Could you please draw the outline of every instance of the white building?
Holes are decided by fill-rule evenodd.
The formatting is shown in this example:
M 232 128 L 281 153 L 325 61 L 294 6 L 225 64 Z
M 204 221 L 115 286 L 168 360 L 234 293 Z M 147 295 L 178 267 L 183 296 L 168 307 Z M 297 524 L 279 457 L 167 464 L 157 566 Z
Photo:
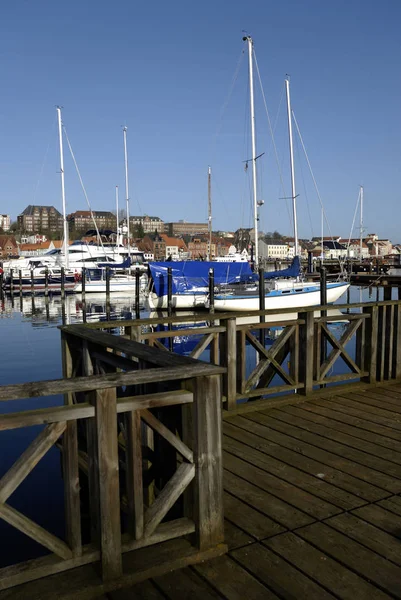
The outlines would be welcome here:
M 263 258 L 271 258 L 284 260 L 287 259 L 292 259 L 294 256 L 294 245 L 289 243 L 276 240 L 267 243 L 259 239 L 259 255 Z
M 0 214 L 0 227 L 1 229 L 2 227 L 3 231 L 7 231 L 10 229 L 11 223 L 11 219 L 10 215 L 4 214 Z

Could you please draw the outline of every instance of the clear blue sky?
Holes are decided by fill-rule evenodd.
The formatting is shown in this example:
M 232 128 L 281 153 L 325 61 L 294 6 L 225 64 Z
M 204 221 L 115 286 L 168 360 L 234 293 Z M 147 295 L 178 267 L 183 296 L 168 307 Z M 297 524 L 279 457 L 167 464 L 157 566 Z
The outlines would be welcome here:
M 277 119 L 277 146 L 286 184 L 285 194 L 280 187 L 260 92 L 256 98 L 258 152 L 267 152 L 260 160 L 260 194 L 265 201 L 260 220 L 261 229 L 292 233 L 283 195 L 290 195 L 284 102 L 278 112 L 285 74 L 291 74 L 292 101 L 330 222 L 332 233 L 348 236 L 360 184 L 365 188 L 365 222 L 368 230 L 401 242 L 401 110 L 401 0 L 256 0 L 249 2 L 230 0 L 132 2 L 128 0 L 68 0 L 13 0 L 2 5 L 0 22 L 1 74 L 0 121 L 0 212 L 10 213 L 14 219 L 28 204 L 52 204 L 61 209 L 55 104 L 63 105 L 63 118 L 94 210 L 114 210 L 115 185 L 119 184 L 121 203 L 124 195 L 124 175 L 122 125 L 128 125 L 131 214 L 153 214 L 167 221 L 180 219 L 203 221 L 207 218 L 207 167 L 212 165 L 214 229 L 232 229 L 251 225 L 249 178 L 242 161 L 250 157 L 246 55 L 241 59 L 243 29 L 252 34 L 271 119 Z M 296 154 L 301 238 L 320 234 L 320 210 L 304 160 Z M 66 187 L 68 212 L 87 207 L 66 148 Z M 240 70 L 228 104 L 221 116 L 239 60 Z

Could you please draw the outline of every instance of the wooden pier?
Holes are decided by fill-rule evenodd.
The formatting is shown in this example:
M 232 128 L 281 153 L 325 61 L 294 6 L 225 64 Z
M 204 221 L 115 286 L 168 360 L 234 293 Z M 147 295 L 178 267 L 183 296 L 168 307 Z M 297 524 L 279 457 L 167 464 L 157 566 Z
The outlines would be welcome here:
M 360 310 L 336 318 L 344 323 L 338 337 L 326 326 L 329 318 L 305 309 L 289 320 L 287 310 L 272 319 L 267 311 L 244 316 L 251 321 L 243 323 L 232 314 L 192 315 L 61 327 L 65 379 L 0 387 L 0 402 L 62 394 L 65 402 L 58 407 L 11 412 L 0 416 L 0 431 L 43 425 L 40 433 L 0 481 L 0 517 L 51 551 L 51 555 L 0 569 L 0 599 L 105 598 L 120 600 L 127 598 L 225 598 L 229 600 L 269 598 L 401 598 L 401 302 L 388 302 L 344 306 L 344 310 Z M 54 444 L 62 448 L 66 536 L 61 540 L 13 508 L 11 495 Z M 168 340 L 198 335 L 190 357 L 168 352 Z M 264 345 L 266 329 L 282 327 L 271 346 Z M 246 358 L 249 347 L 258 359 L 250 370 Z M 197 330 L 184 325 L 193 321 L 203 322 Z

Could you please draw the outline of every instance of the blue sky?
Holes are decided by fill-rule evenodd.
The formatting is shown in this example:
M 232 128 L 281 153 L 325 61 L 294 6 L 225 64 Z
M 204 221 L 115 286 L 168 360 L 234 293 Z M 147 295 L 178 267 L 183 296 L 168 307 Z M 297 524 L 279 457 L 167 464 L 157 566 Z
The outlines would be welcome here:
M 365 186 L 365 227 L 383 237 L 401 242 L 400 224 L 401 156 L 401 35 L 401 2 L 397 0 L 295 0 L 240 2 L 236 0 L 151 2 L 75 0 L 63 3 L 45 0 L 16 0 L 2 4 L 0 24 L 1 79 L 0 120 L 0 212 L 16 216 L 29 204 L 52 204 L 61 209 L 55 104 L 63 105 L 63 118 L 93 209 L 114 210 L 115 184 L 120 186 L 121 203 L 124 195 L 124 173 L 122 125 L 128 125 L 128 136 L 131 213 L 156 215 L 167 221 L 180 219 L 203 221 L 207 219 L 207 167 L 212 165 L 214 229 L 232 229 L 251 226 L 250 169 L 245 174 L 243 161 L 250 157 L 246 53 L 241 58 L 243 29 L 252 34 L 270 116 L 277 123 L 276 142 L 286 188 L 281 189 L 260 91 L 256 91 L 257 150 L 266 154 L 259 160 L 260 196 L 266 201 L 260 216 L 261 229 L 292 233 L 284 196 L 290 195 L 285 105 L 281 101 L 285 75 L 291 74 L 292 102 L 333 233 L 348 236 L 361 182 Z M 299 236 L 320 235 L 320 209 L 303 156 L 296 152 L 296 171 L 299 200 Z M 86 208 L 85 200 L 66 148 L 66 191 L 68 212 Z M 241 64 L 228 102 L 236 65 Z

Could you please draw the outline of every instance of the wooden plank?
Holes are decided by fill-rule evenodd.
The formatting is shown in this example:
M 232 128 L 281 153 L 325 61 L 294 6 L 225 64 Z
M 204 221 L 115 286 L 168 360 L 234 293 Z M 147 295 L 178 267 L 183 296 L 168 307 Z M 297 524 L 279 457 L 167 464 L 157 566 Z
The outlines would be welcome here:
M 302 405 L 303 410 L 313 412 L 331 419 L 337 425 L 337 423 L 343 423 L 351 426 L 355 428 L 355 436 L 361 432 L 366 431 L 371 433 L 380 435 L 382 438 L 386 438 L 397 442 L 401 440 L 401 432 L 389 428 L 385 426 L 367 421 L 361 416 L 359 412 L 356 415 L 348 413 L 351 411 L 343 412 L 341 405 L 338 407 L 334 405 L 328 405 L 326 401 L 318 400 L 311 400 L 310 402 Z
M 331 557 L 313 546 L 293 533 L 285 533 L 264 542 L 265 545 L 324 588 L 343 600 L 366 600 L 370 599 L 381 600 L 388 600 L 389 596 L 367 581 L 353 572 L 342 564 Z
M 80 556 L 82 552 L 81 521 L 80 488 L 79 473 L 78 450 L 78 445 L 77 422 L 67 422 L 62 442 L 62 456 L 64 487 L 65 518 L 66 532 L 66 540 L 73 553 L 73 556 Z
M 92 359 L 114 367 L 117 369 L 121 369 L 124 371 L 130 371 L 138 369 L 138 363 L 131 359 L 120 356 L 110 351 L 91 350 Z
M 140 413 L 142 419 L 155 431 L 171 444 L 188 462 L 192 463 L 194 462 L 193 453 L 177 436 L 154 416 L 154 415 L 147 410 L 141 410 Z
M 322 324 L 321 329 L 323 334 L 333 347 L 327 358 L 321 366 L 319 374 L 319 379 L 322 380 L 340 356 L 348 367 L 355 373 L 359 374 L 360 370 L 354 360 L 350 357 L 345 349 L 345 346 L 355 334 L 363 320 L 351 322 L 344 333 L 341 336 L 339 340 L 331 333 L 327 326 Z
M 212 561 L 194 566 L 194 569 L 214 587 L 227 600 L 242 600 L 247 597 L 253 600 L 271 600 L 279 598 L 255 578 L 247 571 L 236 562 L 226 555 Z
M 142 538 L 144 525 L 143 488 L 142 440 L 140 415 L 138 411 L 133 411 L 126 414 L 126 418 L 125 422 L 126 428 L 126 445 L 125 449 L 126 463 L 126 483 L 128 504 L 129 518 L 128 528 L 131 535 L 137 540 Z
M 355 400 L 351 400 L 337 396 L 338 397 L 328 399 L 327 404 L 330 408 L 334 408 L 339 411 L 348 413 L 361 418 L 372 423 L 383 425 L 390 430 L 401 432 L 401 422 L 395 417 L 383 416 L 383 414 L 378 415 L 374 408 L 365 404 L 359 403 Z
M 179 355 L 172 353 L 160 353 L 157 349 L 133 340 L 121 339 L 121 337 L 98 331 L 91 330 L 85 325 L 73 325 L 75 326 L 60 327 L 61 331 L 66 331 L 72 335 L 85 341 L 94 344 L 99 347 L 110 348 L 116 351 L 120 351 L 129 356 L 133 356 L 139 359 L 161 367 L 173 367 L 195 365 L 197 360 L 188 357 Z
M 368 383 L 373 384 L 377 381 L 377 358 L 378 360 L 377 352 L 378 330 L 378 306 L 363 306 L 363 313 L 369 316 L 366 322 L 364 353 L 363 363 L 365 368 L 370 374 L 363 379 Z
M 179 571 L 171 572 L 159 577 L 155 578 L 155 583 L 159 589 L 163 592 L 163 598 L 167 598 L 170 600 L 220 600 L 221 596 L 201 577 L 191 568 L 187 568 Z M 132 600 L 132 595 L 131 598 L 126 600 Z
M 238 442 L 238 446 L 225 440 L 225 449 L 240 457 L 242 456 L 247 460 L 273 474 L 298 487 L 339 508 L 349 510 L 363 504 L 364 500 L 357 496 L 332 485 L 331 479 L 327 477 L 326 469 L 323 473 L 326 475 L 322 478 L 322 464 L 319 472 L 316 468 L 311 470 L 311 475 L 303 466 L 302 469 L 296 468 L 291 459 L 286 457 L 288 462 L 283 461 L 277 449 L 277 445 L 269 442 L 259 437 L 252 432 L 252 424 L 249 420 L 244 423 L 247 429 L 229 428 L 224 425 L 224 432 Z M 244 448 L 243 444 L 247 444 L 250 448 Z M 263 453 L 263 458 L 259 453 Z
M 224 474 L 224 487 L 229 493 L 257 510 L 270 519 L 275 521 L 286 528 L 292 529 L 313 522 L 314 519 L 296 508 L 259 487 L 259 477 L 253 484 L 245 479 L 225 469 Z
M 401 516 L 401 498 L 398 496 L 391 496 L 393 497 L 380 501 L 378 504 L 387 510 L 388 510 L 396 514 Z
M 165 542 L 174 539 L 192 535 L 195 530 L 195 523 L 190 519 L 183 517 L 162 523 L 157 527 L 152 535 L 137 540 L 133 540 L 130 535 L 125 534 L 122 538 L 122 551 L 125 553 Z
M 144 535 L 147 536 L 151 535 L 164 517 L 195 476 L 195 469 L 194 465 L 186 463 L 182 463 L 169 481 L 162 490 L 155 501 L 145 513 L 144 524 Z
M 240 500 L 232 494 L 224 492 L 224 510 L 225 518 L 233 522 L 256 539 L 261 540 L 276 535 L 285 531 L 285 528 L 280 525 L 248 504 Z
M 276 477 L 268 473 L 261 468 L 253 465 L 237 456 L 224 452 L 224 459 L 225 469 L 251 483 L 253 483 L 263 490 L 307 514 L 314 519 L 326 518 L 330 515 L 338 514 L 341 510 L 336 507 L 319 499 L 295 486 Z
M 354 514 L 347 513 L 332 518 L 326 521 L 326 524 L 366 547 L 401 567 L 401 545 L 399 539 L 387 533 L 382 531 L 373 525 L 359 518 Z
M 27 517 L 8 505 L 1 503 L 0 506 L 0 517 L 8 523 L 32 539 L 53 552 L 58 556 L 64 559 L 72 559 L 72 552 L 68 546 L 61 540 L 37 524 Z
M 117 413 L 121 413 L 152 408 L 167 406 L 171 406 L 179 404 L 193 403 L 193 396 L 192 392 L 182 389 L 184 390 L 178 390 L 141 395 L 121 398 L 117 399 Z
M 283 410 L 274 410 L 269 413 L 273 418 L 297 427 L 309 432 L 328 439 L 351 447 L 384 459 L 388 461 L 401 465 L 401 452 L 398 452 L 393 449 L 384 448 L 370 441 L 366 441 L 349 434 L 340 432 L 330 426 L 326 426 L 325 424 L 317 423 L 303 417 L 306 411 L 300 411 L 293 413 L 289 412 L 285 406 Z M 401 445 L 398 449 L 401 450 Z
M 391 418 L 391 412 L 395 418 L 400 418 L 401 409 L 401 405 L 391 401 L 389 398 L 379 393 L 375 392 L 375 390 L 367 390 L 362 394 L 355 394 L 355 397 L 350 396 L 350 398 L 363 403 L 363 404 L 386 411 L 390 414 L 386 416 L 388 416 Z M 348 398 L 348 395 L 342 395 L 343 398 L 346 397 Z
M 46 426 L 13 464 L 7 472 L 3 476 L 0 481 L 0 503 L 4 503 L 24 480 L 57 440 L 64 431 L 66 427 L 66 423 L 62 422 Z
M 165 600 L 165 595 L 160 592 L 152 581 L 148 580 L 137 584 L 127 589 L 122 589 L 113 591 L 108 593 L 107 598 L 109 600 Z
M 360 508 L 351 513 L 359 518 L 390 534 L 398 539 L 401 531 L 401 514 L 394 514 L 380 505 L 372 504 Z M 392 502 L 393 497 L 384 501 L 390 509 L 395 505 Z
M 18 600 L 54 600 L 54 594 L 57 589 L 57 600 L 70 600 L 75 597 L 81 600 L 91 600 L 111 591 L 117 587 L 122 588 L 130 586 L 150 578 L 155 577 L 175 569 L 179 569 L 203 560 L 208 560 L 226 551 L 226 547 L 221 545 L 200 553 L 184 540 L 172 540 L 154 547 L 124 554 L 124 575 L 120 578 L 106 583 L 101 581 L 97 567 L 91 565 L 78 568 L 72 574 L 68 572 L 59 574 L 55 577 L 42 579 L 36 582 L 34 586 L 27 584 L 21 586 L 16 590 L 0 592 L 0 600 L 10 599 L 18 595 Z
M 326 600 L 336 598 L 321 586 L 305 575 L 282 558 L 261 544 L 254 544 L 248 547 L 242 548 L 231 553 L 233 557 L 239 564 L 245 568 L 272 591 L 278 594 L 280 598 L 293 599 Z
M 108 389 L 96 391 L 95 406 L 96 412 L 95 416 L 97 440 L 97 451 L 99 486 L 100 521 L 101 521 L 100 533 L 102 561 L 102 574 L 105 581 L 117 578 L 122 575 L 120 513 L 119 467 L 118 448 L 116 410 L 116 389 Z
M 196 377 L 222 374 L 226 372 L 226 368 L 197 361 L 191 365 L 167 368 L 152 368 L 141 371 L 114 373 L 103 375 L 93 375 L 71 379 L 60 379 L 9 385 L 0 387 L 0 401 L 6 401 L 20 399 L 42 397 L 73 392 L 86 392 L 101 389 L 132 385 L 139 385 L 157 382 L 189 379 Z
M 366 399 L 364 394 L 360 394 L 356 392 L 355 393 L 336 396 L 336 402 L 348 405 L 348 403 L 353 407 L 371 415 L 377 415 L 385 418 L 394 423 L 394 428 L 401 427 L 401 416 L 391 409 L 387 409 L 383 407 L 379 407 L 369 402 L 369 399 Z
M 289 426 L 283 426 L 279 421 L 274 421 L 267 416 L 259 413 L 257 417 L 258 421 L 275 431 L 267 434 L 271 441 L 276 441 L 281 445 L 304 455 L 328 466 L 353 476 L 372 486 L 376 486 L 375 492 L 380 494 L 378 488 L 391 492 L 394 486 L 398 489 L 398 481 L 384 474 L 351 460 L 304 441 L 300 439 L 300 434 L 296 431 L 290 430 Z M 373 492 L 373 488 L 364 486 L 364 489 Z M 246 416 L 251 420 L 254 418 L 252 413 Z M 321 471 L 324 477 L 325 471 Z
M 13 413 L 8 413 L 0 415 L 0 431 L 15 429 L 35 425 L 39 425 L 69 421 L 74 421 L 78 419 L 92 417 L 95 415 L 94 407 L 87 403 L 81 403 L 79 406 L 75 405 L 70 405 L 51 407 L 26 411 L 21 411 Z
M 227 410 L 230 410 L 236 406 L 237 368 L 236 362 L 237 356 L 236 341 L 236 318 L 226 320 L 226 337 L 224 347 L 225 352 L 224 363 L 227 368 L 227 372 L 224 377 L 226 380 L 226 396 L 227 400 L 226 405 Z
M 236 525 L 235 522 L 225 519 L 224 522 L 224 540 L 227 545 L 229 551 L 251 544 L 255 542 L 255 538 L 247 533 Z
M 360 469 L 370 468 L 370 478 L 372 483 L 376 482 L 376 484 L 391 492 L 395 493 L 401 490 L 401 469 L 399 465 L 343 444 L 323 437 L 270 417 L 270 426 L 274 429 L 308 444 L 334 456 L 338 456 L 342 459 L 360 465 Z
M 63 560 L 53 554 L 19 563 L 0 569 L 0 590 L 5 590 L 11 587 L 19 586 L 25 583 L 46 578 L 57 573 L 76 568 L 92 562 L 98 561 L 100 557 L 100 551 L 90 545 L 83 548 L 82 556 Z M 7 597 L 8 593 L 12 596 L 13 592 L 0 594 L 0 596 Z M 30 585 L 30 589 L 33 590 L 34 586 Z
M 245 330 L 237 331 L 237 356 L 236 360 L 237 368 L 237 389 L 239 393 L 243 394 L 245 390 L 246 378 L 246 334 Z
M 304 389 L 300 392 L 304 395 L 310 394 L 313 389 L 313 371 L 314 363 L 313 359 L 314 349 L 314 316 L 313 312 L 304 312 L 299 315 L 302 320 L 306 323 L 300 326 L 299 331 L 299 375 L 300 381 L 304 383 Z
M 401 598 L 400 571 L 398 567 L 376 553 L 361 545 L 353 540 L 322 523 L 314 523 L 316 524 L 299 529 L 297 533 L 304 539 L 335 559 L 340 561 L 361 576 L 369 579 L 369 581 L 375 584 L 380 588 L 397 598 Z
M 194 349 L 190 354 L 191 357 L 194 358 L 198 359 L 201 354 L 203 353 L 213 340 L 214 338 L 214 334 L 212 333 L 207 334 L 209 335 L 204 335 L 203 337 L 198 343 Z M 193 334 L 193 329 L 192 332 Z
M 374 399 L 378 402 L 382 402 L 387 406 L 384 406 L 388 408 L 391 406 L 393 410 L 397 409 L 401 409 L 401 398 L 399 394 L 395 392 L 390 388 L 375 387 L 375 388 L 366 390 L 365 393 L 368 398 Z
M 397 379 L 401 378 L 401 305 L 394 305 L 394 345 L 392 361 L 392 378 Z
M 258 477 L 260 487 L 291 504 L 315 518 L 322 519 L 341 512 L 340 508 L 318 496 L 317 492 L 324 496 L 324 489 L 331 487 L 323 481 L 319 484 L 320 480 L 310 477 L 308 482 L 308 476 L 285 465 L 280 470 L 280 462 L 234 439 L 224 436 L 225 458 L 225 468 L 245 478 L 250 482 L 255 481 L 254 477 Z M 244 473 L 248 467 L 249 475 Z M 243 431 L 245 439 L 247 434 Z M 237 464 L 238 459 L 241 464 Z M 241 430 L 237 431 L 241 434 Z M 357 502 L 357 506 L 361 504 Z
M 195 487 L 195 520 L 197 528 L 197 543 L 200 550 L 223 542 L 223 498 L 222 465 L 221 405 L 220 377 L 214 376 L 197 378 L 194 384 L 193 424 L 194 438 L 194 459 L 196 468 Z

